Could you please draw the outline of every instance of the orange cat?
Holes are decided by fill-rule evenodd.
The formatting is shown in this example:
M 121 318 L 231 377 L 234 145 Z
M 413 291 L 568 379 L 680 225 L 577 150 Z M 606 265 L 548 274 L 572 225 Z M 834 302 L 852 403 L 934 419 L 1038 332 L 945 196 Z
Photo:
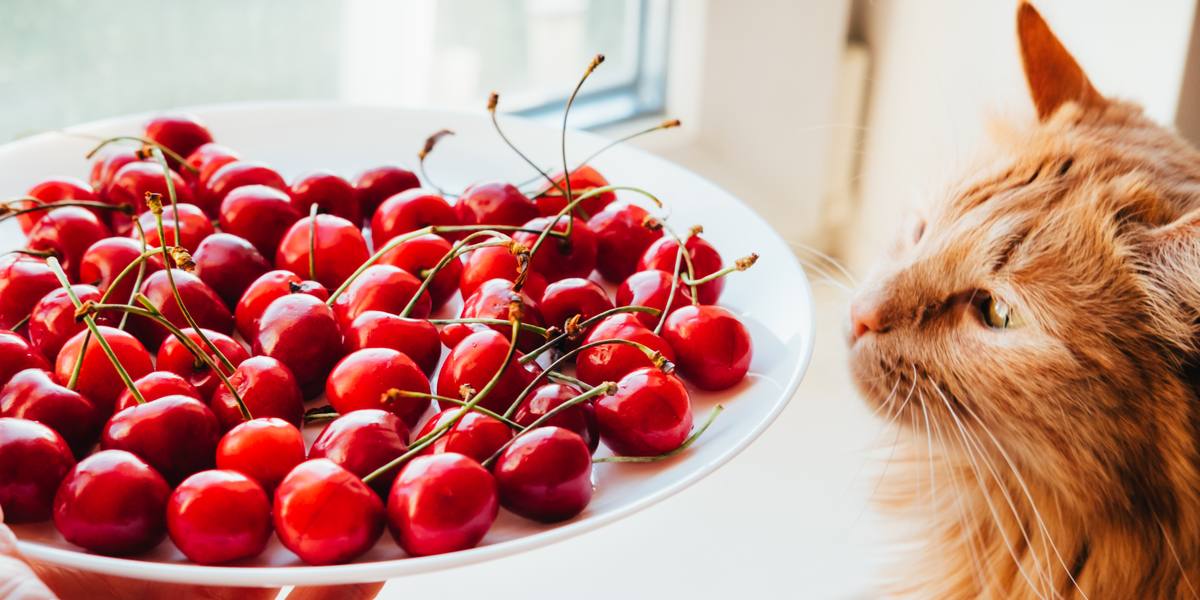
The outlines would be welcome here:
M 902 468 L 892 467 L 880 498 L 884 506 L 920 523 L 921 546 L 889 592 L 918 598 L 1200 598 L 1200 386 L 1200 188 L 1200 154 L 1171 131 L 1148 120 L 1137 106 L 1101 96 L 1032 6 L 1022 3 L 1016 19 L 1024 67 L 1039 120 L 998 147 L 991 168 L 953 188 L 899 244 L 852 304 L 851 366 L 858 385 L 871 404 L 902 430 Z

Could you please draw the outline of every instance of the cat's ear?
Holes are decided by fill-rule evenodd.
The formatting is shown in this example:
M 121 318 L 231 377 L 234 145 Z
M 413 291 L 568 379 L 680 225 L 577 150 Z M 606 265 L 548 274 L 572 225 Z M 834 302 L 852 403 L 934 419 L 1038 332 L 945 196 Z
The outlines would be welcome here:
M 1017 29 L 1024 69 L 1030 92 L 1040 119 L 1044 120 L 1054 113 L 1060 106 L 1068 102 L 1075 102 L 1087 109 L 1104 105 L 1104 99 L 1095 89 L 1079 65 L 1051 30 L 1040 14 L 1030 3 L 1023 0 L 1019 5 L 1017 17 Z
M 1170 339 L 1178 346 L 1193 352 L 1197 350 L 1200 323 L 1195 316 L 1200 313 L 1200 209 L 1185 214 L 1173 222 L 1148 229 L 1138 244 L 1139 268 L 1150 290 L 1155 324 L 1165 338 Z

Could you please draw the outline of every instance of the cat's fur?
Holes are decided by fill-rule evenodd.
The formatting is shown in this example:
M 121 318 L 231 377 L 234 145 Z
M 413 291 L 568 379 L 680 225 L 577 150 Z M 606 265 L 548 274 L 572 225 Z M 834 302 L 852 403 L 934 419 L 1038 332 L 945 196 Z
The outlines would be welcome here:
M 1200 402 L 1194 385 L 1200 330 L 1200 154 L 1171 131 L 1152 122 L 1134 105 L 1102 97 L 1032 7 L 1022 2 L 1018 10 L 1018 35 L 1038 122 L 1002 137 L 991 164 L 948 192 L 917 227 L 909 231 L 856 298 L 856 311 L 871 315 L 870 327 L 852 342 L 850 366 L 867 400 L 902 429 L 902 445 L 879 496 L 884 507 L 920 522 L 920 548 L 889 590 L 895 596 L 927 598 L 1200 598 L 1200 528 Z M 978 302 L 989 294 L 1007 301 L 1026 324 L 1008 329 L 990 329 L 981 319 Z

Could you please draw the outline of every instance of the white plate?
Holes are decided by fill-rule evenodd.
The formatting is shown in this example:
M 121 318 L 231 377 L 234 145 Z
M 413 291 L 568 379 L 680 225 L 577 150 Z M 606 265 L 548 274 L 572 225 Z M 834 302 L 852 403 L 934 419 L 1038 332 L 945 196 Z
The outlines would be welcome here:
M 168 540 L 149 554 L 136 558 L 112 558 L 88 553 L 66 542 L 49 523 L 15 527 L 22 552 L 31 559 L 73 568 L 143 579 L 183 583 L 259 586 L 333 584 L 380 581 L 404 575 L 456 567 L 521 552 L 587 532 L 663 500 L 706 476 L 749 445 L 781 412 L 798 385 L 812 354 L 813 316 L 809 284 L 787 244 L 763 220 L 730 194 L 687 170 L 627 145 L 612 149 L 593 163 L 612 183 L 646 188 L 664 201 L 671 212 L 669 222 L 680 232 L 697 223 L 727 261 L 756 251 L 762 257 L 752 270 L 730 277 L 721 303 L 741 315 L 752 333 L 755 355 L 746 382 L 724 393 L 691 393 L 698 424 L 719 401 L 727 410 L 691 449 L 670 461 L 650 465 L 599 464 L 595 471 L 596 493 L 589 507 L 575 519 L 547 527 L 503 512 L 481 545 L 475 549 L 433 557 L 407 558 L 386 532 L 376 547 L 350 565 L 307 567 L 274 539 L 260 558 L 235 566 L 210 567 L 190 564 Z M 322 168 L 350 177 L 365 168 L 389 162 L 414 166 L 415 154 L 429 133 L 447 127 L 458 135 L 444 139 L 428 161 L 429 174 L 450 190 L 483 179 L 525 180 L 530 170 L 496 138 L 486 115 L 308 103 L 275 103 L 189 108 L 209 126 L 218 142 L 236 148 L 245 158 L 264 161 L 289 178 L 308 170 Z M 15 197 L 46 176 L 71 175 L 86 179 L 90 164 L 82 157 L 93 142 L 61 133 L 48 133 L 0 146 L 0 197 Z M 553 129 L 507 116 L 503 121 L 507 133 L 527 152 L 547 166 L 558 163 L 558 133 Z M 71 132 L 101 135 L 137 134 L 148 115 L 136 115 L 71 128 Z M 580 159 L 605 142 L 595 135 L 572 131 L 567 144 L 571 156 Z M 18 248 L 23 240 L 12 221 L 0 227 L 0 249 Z M 621 194 L 637 203 L 638 196 Z

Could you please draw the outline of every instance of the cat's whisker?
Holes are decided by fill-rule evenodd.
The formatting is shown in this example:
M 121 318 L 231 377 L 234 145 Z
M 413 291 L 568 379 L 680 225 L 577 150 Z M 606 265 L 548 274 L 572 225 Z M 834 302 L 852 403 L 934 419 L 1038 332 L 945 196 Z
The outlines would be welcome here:
M 847 282 L 856 287 L 858 284 L 857 280 L 844 265 L 829 255 L 816 248 L 800 242 L 791 241 L 787 243 L 794 249 L 806 252 L 823 260 L 839 272 L 845 277 Z
M 850 282 L 839 280 L 835 274 L 822 265 L 817 264 L 807 260 L 802 257 L 798 257 L 800 263 L 806 271 L 810 271 L 829 281 L 833 285 L 845 291 L 852 293 L 854 284 Z
M 949 470 L 960 527 L 960 532 L 966 545 L 973 564 L 973 569 L 978 586 L 979 594 L 988 588 L 985 582 L 984 573 L 991 573 L 984 569 L 980 559 L 981 552 L 977 546 L 977 542 L 973 527 L 968 526 L 970 519 L 963 500 L 965 486 L 958 476 L 958 467 L 951 466 Z M 949 452 L 940 422 L 935 417 L 932 421 L 940 444 L 944 452 Z
M 1154 517 L 1161 531 L 1163 538 L 1167 545 L 1177 566 L 1179 567 L 1181 576 L 1193 598 L 1200 598 L 1195 588 L 1192 583 L 1187 571 L 1183 565 L 1179 555 L 1169 534 L 1156 511 Z

